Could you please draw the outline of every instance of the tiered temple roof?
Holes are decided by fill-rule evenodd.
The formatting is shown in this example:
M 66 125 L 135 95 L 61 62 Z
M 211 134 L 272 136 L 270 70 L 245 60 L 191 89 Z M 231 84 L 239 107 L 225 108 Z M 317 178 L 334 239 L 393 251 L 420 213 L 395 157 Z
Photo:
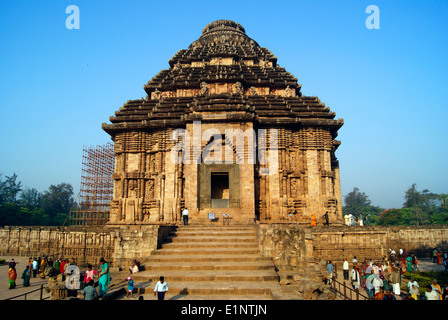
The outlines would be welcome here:
M 303 96 L 296 78 L 277 64 L 277 59 L 268 49 L 260 47 L 256 42 L 246 35 L 244 28 L 236 22 L 225 20 L 219 20 L 211 23 L 204 28 L 201 36 L 186 49 L 178 51 L 169 61 L 169 68 L 161 71 L 143 86 L 147 94 L 145 99 L 127 101 L 110 119 L 111 124 L 103 123 L 102 128 L 113 137 L 117 131 L 136 130 L 166 127 L 185 127 L 186 123 L 195 120 L 201 120 L 204 112 L 225 112 L 228 121 L 250 121 L 259 126 L 317 126 L 329 128 L 334 139 L 337 135 L 337 131 L 344 124 L 342 119 L 335 120 L 335 114 L 316 97 Z

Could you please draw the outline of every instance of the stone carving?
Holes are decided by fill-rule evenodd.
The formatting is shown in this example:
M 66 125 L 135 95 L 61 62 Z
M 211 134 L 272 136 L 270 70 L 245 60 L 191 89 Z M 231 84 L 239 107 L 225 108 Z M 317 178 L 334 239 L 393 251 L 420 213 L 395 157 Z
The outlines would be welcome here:
M 205 82 L 201 82 L 200 86 L 201 88 L 201 94 L 208 94 L 209 90 L 208 91 L 207 83 Z
M 243 88 L 241 82 L 236 82 L 235 85 L 235 92 L 238 94 L 242 95 L 243 93 Z

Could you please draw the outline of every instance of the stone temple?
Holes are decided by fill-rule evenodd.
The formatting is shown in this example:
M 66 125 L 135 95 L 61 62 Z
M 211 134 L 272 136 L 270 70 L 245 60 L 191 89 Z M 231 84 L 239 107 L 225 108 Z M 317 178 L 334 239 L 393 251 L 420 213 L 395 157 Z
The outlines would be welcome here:
M 180 224 L 182 208 L 188 208 L 191 224 L 206 224 L 212 212 L 218 221 L 224 214 L 230 215 L 232 224 L 273 223 L 292 222 L 309 226 L 312 213 L 316 215 L 318 224 L 322 224 L 324 214 L 328 212 L 329 222 L 333 225 L 342 224 L 342 210 L 339 165 L 335 153 L 340 143 L 336 138 L 344 120 L 335 118 L 335 113 L 315 96 L 303 96 L 297 78 L 278 65 L 276 56 L 248 36 L 241 24 L 228 20 L 217 20 L 205 26 L 200 37 L 187 48 L 179 51 L 169 60 L 169 67 L 161 71 L 143 86 L 147 98 L 127 101 L 102 127 L 111 137 L 114 143 L 115 164 L 113 200 L 110 204 L 110 225 L 148 224 Z

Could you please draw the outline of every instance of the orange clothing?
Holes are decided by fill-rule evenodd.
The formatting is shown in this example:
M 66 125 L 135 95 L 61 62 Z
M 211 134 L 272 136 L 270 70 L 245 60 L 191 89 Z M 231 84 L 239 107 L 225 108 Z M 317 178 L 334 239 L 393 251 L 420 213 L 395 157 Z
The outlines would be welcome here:
M 317 225 L 316 218 L 315 214 L 313 213 L 311 217 L 311 226 L 315 226 Z

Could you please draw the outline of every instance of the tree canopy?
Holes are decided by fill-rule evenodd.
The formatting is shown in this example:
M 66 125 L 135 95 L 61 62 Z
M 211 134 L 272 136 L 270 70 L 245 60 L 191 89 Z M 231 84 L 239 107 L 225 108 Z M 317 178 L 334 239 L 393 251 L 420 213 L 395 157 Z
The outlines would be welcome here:
M 343 211 L 344 215 L 350 213 L 357 217 L 362 213 L 364 216 L 371 215 L 370 222 L 374 224 L 383 225 L 417 225 L 444 224 L 448 223 L 448 194 L 437 194 L 429 191 L 428 189 L 418 190 L 417 186 L 414 182 L 404 193 L 404 202 L 402 208 L 393 208 L 385 209 L 372 205 L 367 195 L 356 187 L 344 197 L 344 204 Z
M 55 185 L 51 185 L 45 192 L 40 192 L 34 188 L 23 187 L 16 173 L 11 176 L 5 176 L 5 180 L 0 173 L 0 226 L 10 225 L 11 226 L 27 226 L 31 225 L 38 226 L 61 226 L 74 203 L 73 188 L 69 183 L 62 183 Z

